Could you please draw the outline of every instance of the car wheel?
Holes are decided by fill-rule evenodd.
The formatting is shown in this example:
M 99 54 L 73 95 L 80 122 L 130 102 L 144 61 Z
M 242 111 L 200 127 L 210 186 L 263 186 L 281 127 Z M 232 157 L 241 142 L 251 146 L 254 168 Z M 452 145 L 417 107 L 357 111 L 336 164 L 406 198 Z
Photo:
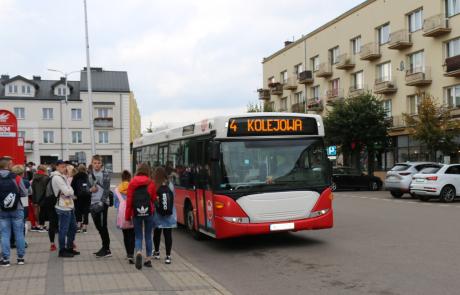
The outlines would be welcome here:
M 440 201 L 443 202 L 449 203 L 454 201 L 456 195 L 456 191 L 454 187 L 450 185 L 446 185 L 441 191 L 440 196 Z
M 431 198 L 430 196 L 426 195 L 422 195 L 418 196 L 419 200 L 423 202 L 428 202 Z
M 378 191 L 379 189 L 379 184 L 375 181 L 371 181 L 369 187 L 371 191 Z
M 417 198 L 417 195 L 414 193 L 410 193 L 411 197 L 413 198 Z
M 391 195 L 395 198 L 401 198 L 403 194 L 402 192 L 396 191 L 390 191 Z
M 330 187 L 333 192 L 337 190 L 337 186 L 335 182 L 332 182 Z

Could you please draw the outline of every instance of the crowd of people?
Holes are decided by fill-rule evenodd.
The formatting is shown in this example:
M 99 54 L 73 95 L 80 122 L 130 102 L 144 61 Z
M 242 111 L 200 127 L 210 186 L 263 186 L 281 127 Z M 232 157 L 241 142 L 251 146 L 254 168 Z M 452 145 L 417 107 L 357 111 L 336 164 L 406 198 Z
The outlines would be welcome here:
M 12 164 L 12 159 L 8 157 L 0 157 L 0 225 L 2 256 L 1 266 L 10 266 L 11 248 L 17 248 L 17 265 L 25 264 L 25 255 L 27 246 L 26 237 L 27 231 L 48 233 L 51 252 L 58 251 L 58 257 L 71 258 L 79 254 L 75 241 L 77 233 L 87 234 L 90 214 L 101 239 L 101 248 L 93 254 L 98 258 L 111 257 L 109 226 L 108 221 L 110 207 L 115 206 L 117 215 L 116 226 L 122 230 L 127 261 L 137 268 L 152 267 L 152 259 L 160 260 L 160 249 L 161 235 L 163 234 L 166 248 L 165 263 L 171 264 L 172 231 L 177 225 L 177 217 L 174 202 L 174 186 L 164 167 L 153 169 L 147 164 L 139 164 L 133 177 L 129 171 L 123 171 L 120 184 L 112 191 L 111 186 L 111 176 L 104 168 L 101 155 L 94 155 L 88 168 L 83 163 L 76 167 L 70 163 L 60 160 L 50 166 L 40 165 L 36 168 L 32 162 L 25 166 Z M 56 233 L 58 237 L 57 247 L 55 241 Z M 145 244 L 145 255 L 143 255 L 143 244 Z M 26 226 L 30 222 L 30 229 Z

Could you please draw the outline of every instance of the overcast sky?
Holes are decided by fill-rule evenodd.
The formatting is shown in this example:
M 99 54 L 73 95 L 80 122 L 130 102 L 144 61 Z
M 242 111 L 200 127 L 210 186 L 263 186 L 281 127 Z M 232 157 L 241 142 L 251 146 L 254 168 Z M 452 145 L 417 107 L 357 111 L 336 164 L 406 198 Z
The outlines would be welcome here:
M 300 37 L 363 1 L 359 0 L 172 0 L 165 1 L 145 0 L 88 0 L 91 58 L 91 66 L 97 66 L 109 70 L 122 70 L 128 72 L 131 90 L 135 93 L 141 113 L 144 129 L 151 120 L 155 126 L 170 122 L 197 121 L 203 117 L 242 112 L 250 101 L 257 101 L 256 89 L 262 85 L 262 59 L 283 47 L 283 41 Z M 45 79 L 58 79 L 59 75 L 46 71 L 49 67 L 69 72 L 86 66 L 84 30 L 83 0 L 0 0 L 0 74 L 32 76 L 40 75 Z M 77 73 L 72 79 L 80 79 Z

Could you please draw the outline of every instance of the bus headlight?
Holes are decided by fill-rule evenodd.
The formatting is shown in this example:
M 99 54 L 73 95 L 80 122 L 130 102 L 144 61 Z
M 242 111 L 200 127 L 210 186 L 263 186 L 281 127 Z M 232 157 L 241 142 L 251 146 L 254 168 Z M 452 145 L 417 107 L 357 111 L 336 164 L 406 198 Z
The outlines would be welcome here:
M 245 224 L 249 223 L 249 218 L 247 217 L 223 217 L 224 219 L 225 220 L 229 222 L 236 223 Z
M 325 210 L 321 210 L 313 212 L 310 213 L 309 218 L 313 218 L 321 216 L 329 212 L 329 209 L 323 209 Z

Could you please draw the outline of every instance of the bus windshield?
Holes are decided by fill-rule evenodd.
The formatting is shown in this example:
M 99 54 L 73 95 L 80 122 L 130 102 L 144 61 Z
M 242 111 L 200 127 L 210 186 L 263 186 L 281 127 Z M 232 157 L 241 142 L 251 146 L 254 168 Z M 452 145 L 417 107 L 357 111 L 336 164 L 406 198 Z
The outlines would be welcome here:
M 322 138 L 313 139 L 289 139 L 222 142 L 221 147 L 222 154 L 221 173 L 222 178 L 218 189 L 235 191 L 239 190 L 260 191 L 300 189 L 307 189 L 315 187 L 324 187 L 329 185 L 330 179 L 329 161 L 326 154 Z

